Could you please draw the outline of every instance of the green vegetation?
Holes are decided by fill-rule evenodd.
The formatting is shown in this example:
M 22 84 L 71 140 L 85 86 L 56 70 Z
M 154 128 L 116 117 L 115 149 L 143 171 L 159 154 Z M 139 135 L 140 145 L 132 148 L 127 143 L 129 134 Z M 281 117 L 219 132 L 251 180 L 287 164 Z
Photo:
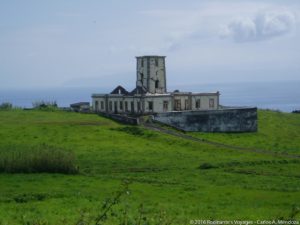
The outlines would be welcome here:
M 11 110 L 13 107 L 11 103 L 7 102 L 4 102 L 0 104 L 0 110 Z
M 209 140 L 227 144 L 245 147 L 268 150 L 276 152 L 286 153 L 293 154 L 299 154 L 300 146 L 300 119 L 299 114 L 284 113 L 277 111 L 263 110 L 265 111 L 258 111 L 258 116 L 259 120 L 258 125 L 258 133 L 238 133 L 240 134 L 232 133 L 191 133 L 191 135 Z
M 105 118 L 90 114 L 81 114 L 69 112 L 35 110 L 31 111 L 13 110 L 8 111 L 2 110 L 0 114 L 0 157 L 11 157 L 10 150 L 30 158 L 37 153 L 27 154 L 31 151 L 40 151 L 44 145 L 51 151 L 56 150 L 67 156 L 75 155 L 73 162 L 79 169 L 79 174 L 43 173 L 0 173 L 0 224 L 155 224 L 188 224 L 191 219 L 246 220 L 260 220 L 299 218 L 300 196 L 300 159 L 229 149 L 183 139 L 138 127 L 122 125 Z M 265 111 L 259 111 L 259 131 L 255 133 L 233 134 L 214 134 L 192 133 L 194 136 L 239 146 L 267 149 L 271 152 L 284 152 L 300 156 L 300 115 Z
M 36 109 L 46 111 L 54 111 L 58 110 L 58 106 L 56 102 L 56 101 L 36 101 L 32 103 L 33 108 Z
M 6 148 L 2 147 L 2 151 L 0 153 L 0 172 L 13 173 L 36 173 L 41 172 L 54 173 L 58 173 L 73 174 L 78 172 L 75 163 L 75 159 L 73 153 L 69 152 L 59 149 L 53 148 L 46 145 L 26 149 L 27 146 L 15 146 L 12 150 L 10 145 Z

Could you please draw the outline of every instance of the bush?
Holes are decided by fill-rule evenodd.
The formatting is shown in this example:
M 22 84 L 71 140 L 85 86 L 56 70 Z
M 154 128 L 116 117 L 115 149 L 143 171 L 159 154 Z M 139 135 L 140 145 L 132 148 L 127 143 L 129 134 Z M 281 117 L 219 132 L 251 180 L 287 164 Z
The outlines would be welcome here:
M 25 148 L 9 148 L 0 150 L 0 172 L 13 173 L 38 173 L 42 172 L 51 173 L 56 173 L 73 174 L 78 173 L 78 169 L 75 164 L 75 157 L 71 152 L 47 146 L 41 146 L 27 149 Z
M 0 110 L 8 110 L 12 109 L 12 104 L 8 102 L 3 102 L 0 106 Z
M 126 126 L 124 127 L 113 128 L 110 130 L 125 132 L 125 133 L 137 136 L 141 136 L 145 135 L 144 131 L 140 128 L 136 126 Z
M 42 201 L 47 198 L 48 195 L 44 193 L 27 193 L 25 194 L 21 194 L 14 197 L 13 200 L 17 203 L 26 203 L 32 201 Z
M 53 111 L 58 109 L 58 105 L 57 105 L 56 101 L 51 102 L 49 101 L 50 102 L 44 101 L 36 101 L 32 103 L 34 109 L 44 110 L 49 111 Z
M 123 126 L 125 127 L 111 128 L 111 130 L 116 131 L 124 132 L 125 133 L 136 136 L 147 138 L 152 138 L 157 136 L 158 135 L 153 132 L 147 131 L 137 126 Z
M 209 169 L 216 168 L 216 167 L 209 163 L 204 163 L 200 165 L 199 168 L 205 170 L 205 169 Z

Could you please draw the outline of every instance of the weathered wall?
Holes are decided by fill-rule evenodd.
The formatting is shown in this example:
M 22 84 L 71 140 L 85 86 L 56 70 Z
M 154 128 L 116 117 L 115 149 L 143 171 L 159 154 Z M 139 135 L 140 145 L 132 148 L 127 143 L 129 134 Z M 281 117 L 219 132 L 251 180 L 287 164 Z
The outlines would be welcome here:
M 185 110 L 185 100 L 189 100 L 189 108 L 186 110 L 210 110 L 218 109 L 218 105 L 219 97 L 218 93 L 203 93 L 197 94 L 187 93 L 189 94 L 181 93 L 172 93 L 175 95 L 169 94 L 160 94 L 140 96 L 128 96 L 113 94 L 106 95 L 102 94 L 97 94 L 92 96 L 92 106 L 94 111 L 101 112 L 122 113 L 126 113 L 131 112 L 131 102 L 134 101 L 134 112 L 138 112 L 138 101 L 141 105 L 141 110 L 145 113 L 151 113 L 153 112 L 160 113 L 165 111 L 163 105 L 164 101 L 167 101 L 168 103 L 167 111 L 171 111 L 174 110 L 174 102 L 173 98 L 181 102 L 181 110 Z M 214 100 L 214 104 L 213 107 L 210 107 L 209 102 L 210 98 Z M 197 109 L 196 106 L 196 100 L 200 99 L 200 107 Z M 153 102 L 153 108 L 151 111 L 149 108 L 149 101 Z M 109 109 L 109 102 L 112 102 L 112 110 Z M 125 109 L 125 102 L 127 102 L 128 108 L 127 112 Z M 116 101 L 117 108 L 117 112 L 114 106 Z M 121 108 L 120 102 L 123 102 L 123 107 Z M 105 101 L 107 97 L 107 102 Z M 103 108 L 101 107 L 103 104 Z
M 257 108 L 231 108 L 229 109 L 212 110 L 198 111 L 188 111 L 174 112 L 158 113 L 154 115 L 154 120 L 186 131 L 218 132 L 253 132 L 257 131 Z
M 139 123 L 139 118 L 130 117 L 117 114 L 101 113 L 99 113 L 99 115 L 109 118 L 113 119 L 114 120 L 125 124 L 138 125 Z
M 218 92 L 216 93 L 195 93 L 191 94 L 191 105 L 192 110 L 208 110 L 218 109 L 219 105 L 219 94 Z M 200 100 L 200 105 L 199 109 L 196 108 L 196 101 L 199 100 Z M 209 102 L 212 98 L 214 102 L 213 106 L 210 106 Z
M 163 103 L 164 101 L 168 102 L 168 106 L 166 111 L 171 111 L 172 109 L 172 97 L 169 95 L 162 95 L 158 96 L 152 95 L 148 95 L 143 98 L 144 103 L 144 112 L 146 113 L 159 112 L 164 112 Z M 153 102 L 153 110 L 149 110 L 149 101 Z
M 137 80 L 136 85 L 140 87 L 145 87 L 149 93 L 164 93 L 167 91 L 166 88 L 166 80 L 165 61 L 165 57 L 163 56 L 140 56 L 142 57 L 137 57 Z M 159 81 L 158 86 L 158 88 L 155 87 L 155 81 L 157 80 Z

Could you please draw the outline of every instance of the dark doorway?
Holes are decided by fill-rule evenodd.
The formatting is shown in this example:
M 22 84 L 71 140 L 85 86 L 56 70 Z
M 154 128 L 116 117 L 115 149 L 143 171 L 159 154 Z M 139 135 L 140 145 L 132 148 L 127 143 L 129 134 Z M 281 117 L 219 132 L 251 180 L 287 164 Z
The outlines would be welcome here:
M 114 104 L 114 112 L 117 113 L 118 113 L 117 105 L 117 101 L 115 101 Z
M 131 113 L 134 113 L 134 102 L 132 100 L 131 105 Z

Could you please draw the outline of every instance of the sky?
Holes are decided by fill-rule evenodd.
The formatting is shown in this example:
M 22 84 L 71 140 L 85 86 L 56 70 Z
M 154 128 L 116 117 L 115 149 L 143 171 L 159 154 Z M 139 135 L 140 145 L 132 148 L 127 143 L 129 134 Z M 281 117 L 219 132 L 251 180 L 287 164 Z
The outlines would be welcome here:
M 211 0 L 129 0 L 125 1 L 107 0 L 25 0 L 0 0 L 0 89 L 58 87 L 114 87 L 119 84 L 131 89 L 135 84 L 136 55 L 165 55 L 168 85 L 183 85 L 230 82 L 249 82 L 295 80 L 300 80 L 300 0 Z

